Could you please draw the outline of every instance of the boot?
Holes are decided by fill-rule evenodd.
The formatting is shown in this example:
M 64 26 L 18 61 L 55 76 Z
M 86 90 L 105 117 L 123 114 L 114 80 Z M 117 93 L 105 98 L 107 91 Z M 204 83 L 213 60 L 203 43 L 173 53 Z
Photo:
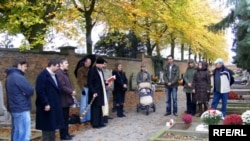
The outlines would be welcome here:
M 208 103 L 205 103 L 204 106 L 204 112 L 208 110 Z
M 197 112 L 196 117 L 200 117 L 202 113 L 202 104 L 198 104 L 198 114 Z
M 123 117 L 127 117 L 126 116 L 124 113 L 124 105 L 121 105 L 121 114 Z
M 103 119 L 104 124 L 107 124 L 108 122 L 108 116 L 104 116 Z
M 116 106 L 117 116 L 118 117 L 124 117 L 122 115 L 121 106 L 119 105 L 120 106 Z

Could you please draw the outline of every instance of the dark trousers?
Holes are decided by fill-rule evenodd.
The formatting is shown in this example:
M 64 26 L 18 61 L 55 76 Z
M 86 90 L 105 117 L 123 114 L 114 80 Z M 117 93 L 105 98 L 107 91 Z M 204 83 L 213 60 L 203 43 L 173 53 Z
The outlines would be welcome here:
M 42 131 L 42 141 L 55 141 L 55 131 Z
M 193 100 L 194 94 L 192 93 L 186 93 L 186 99 L 187 113 L 190 114 L 195 115 L 196 111 L 196 104 Z
M 63 108 L 62 112 L 63 110 L 63 114 L 64 124 L 63 126 L 60 130 L 60 137 L 63 138 L 67 136 L 68 135 L 69 135 L 68 129 L 69 123 L 68 119 L 69 121 L 69 107 L 65 107 L 67 108 Z
M 115 93 L 116 97 L 115 95 L 115 101 L 116 105 L 123 105 L 125 101 L 125 91 L 116 91 Z
M 114 91 L 112 92 L 113 96 L 113 108 L 116 108 L 116 95 Z

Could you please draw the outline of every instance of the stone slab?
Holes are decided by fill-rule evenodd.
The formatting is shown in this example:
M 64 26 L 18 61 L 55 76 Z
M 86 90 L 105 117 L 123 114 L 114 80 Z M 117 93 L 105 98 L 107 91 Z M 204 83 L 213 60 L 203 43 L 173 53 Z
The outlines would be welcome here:
M 167 133 L 175 135 L 189 136 L 193 136 L 197 138 L 191 139 L 185 139 L 185 141 L 195 141 L 204 139 L 208 138 L 208 132 L 206 131 L 196 131 L 196 127 L 201 124 L 199 123 L 193 122 L 190 127 L 186 130 L 171 129 L 175 124 L 179 124 L 182 122 L 177 122 L 170 127 L 165 127 L 161 129 L 151 136 L 150 137 L 148 140 L 149 141 L 180 141 L 180 139 L 166 138 L 162 136 Z

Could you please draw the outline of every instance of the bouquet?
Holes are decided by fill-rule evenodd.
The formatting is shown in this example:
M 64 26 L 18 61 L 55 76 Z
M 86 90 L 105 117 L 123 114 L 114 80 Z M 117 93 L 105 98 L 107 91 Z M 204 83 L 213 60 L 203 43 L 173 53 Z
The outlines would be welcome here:
M 250 125 L 250 110 L 248 110 L 244 112 L 241 116 L 242 119 L 244 124 L 246 125 Z
M 151 77 L 153 78 L 151 79 L 153 83 L 157 83 L 158 79 L 158 77 L 157 76 L 153 76 L 155 77 Z
M 201 118 L 202 122 L 203 122 L 208 125 L 216 125 L 221 121 L 223 116 L 221 112 L 217 110 L 211 109 L 210 109 L 206 111 L 201 115 Z
M 223 125 L 242 125 L 243 123 L 243 119 L 242 121 L 241 115 L 236 114 L 232 114 L 227 116 L 226 116 L 224 120 L 223 121 Z
M 182 117 L 182 121 L 185 123 L 187 123 L 187 124 L 192 122 L 192 115 L 188 114 L 184 114 Z

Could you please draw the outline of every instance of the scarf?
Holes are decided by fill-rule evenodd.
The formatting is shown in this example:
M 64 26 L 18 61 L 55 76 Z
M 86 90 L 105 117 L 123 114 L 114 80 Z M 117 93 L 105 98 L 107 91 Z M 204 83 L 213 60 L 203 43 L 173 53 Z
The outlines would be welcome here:
M 98 72 L 101 79 L 103 91 L 104 99 L 104 106 L 102 106 L 103 117 L 104 116 L 108 116 L 109 110 L 107 97 L 106 92 L 106 90 L 103 77 L 102 71 L 98 69 Z

